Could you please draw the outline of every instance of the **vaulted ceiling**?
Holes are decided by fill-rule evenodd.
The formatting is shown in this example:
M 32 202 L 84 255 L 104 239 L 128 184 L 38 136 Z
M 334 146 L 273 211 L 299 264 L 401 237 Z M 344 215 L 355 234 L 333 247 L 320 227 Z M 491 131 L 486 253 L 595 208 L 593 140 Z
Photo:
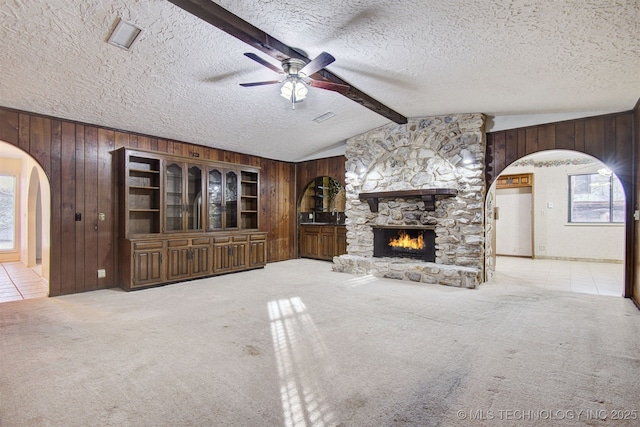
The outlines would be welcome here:
M 238 83 L 275 79 L 277 74 L 242 55 L 251 51 L 277 66 L 279 62 L 165 0 L 98 0 L 82 2 L 63 0 L 13 0 L 0 3 L 0 105 L 18 109 L 281 160 L 295 161 L 338 151 L 345 139 L 391 122 L 384 117 L 335 92 L 311 88 L 308 97 L 293 110 L 290 103 L 280 97 L 278 85 L 243 88 Z M 326 50 L 337 59 L 326 69 L 407 118 L 477 111 L 493 116 L 603 113 L 630 110 L 640 96 L 640 2 L 636 0 L 433 0 L 326 0 L 318 3 L 283 0 L 215 0 L 217 4 L 284 43 L 303 51 L 310 59 Z M 144 31 L 129 52 L 105 43 L 118 17 L 142 27 Z M 329 111 L 336 116 L 319 124 L 312 120 Z

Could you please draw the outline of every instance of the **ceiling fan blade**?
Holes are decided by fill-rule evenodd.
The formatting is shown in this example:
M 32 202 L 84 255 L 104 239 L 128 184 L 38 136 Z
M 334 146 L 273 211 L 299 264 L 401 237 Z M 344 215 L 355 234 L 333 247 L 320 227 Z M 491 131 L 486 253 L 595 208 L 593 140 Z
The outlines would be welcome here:
M 300 72 L 308 76 L 314 74 L 328 65 L 335 61 L 335 58 L 327 52 L 323 52 L 315 58 L 301 69 Z
M 312 80 L 309 84 L 310 86 L 322 89 L 334 91 L 343 94 L 347 93 L 350 89 L 350 86 L 336 83 L 322 81 Z
M 244 53 L 245 56 L 253 60 L 266 67 L 279 74 L 284 74 L 283 70 L 270 63 L 253 53 Z
M 247 87 L 260 86 L 264 85 L 268 85 L 280 83 L 280 81 L 278 80 L 275 80 L 271 81 L 254 82 L 248 83 L 240 83 L 240 86 Z

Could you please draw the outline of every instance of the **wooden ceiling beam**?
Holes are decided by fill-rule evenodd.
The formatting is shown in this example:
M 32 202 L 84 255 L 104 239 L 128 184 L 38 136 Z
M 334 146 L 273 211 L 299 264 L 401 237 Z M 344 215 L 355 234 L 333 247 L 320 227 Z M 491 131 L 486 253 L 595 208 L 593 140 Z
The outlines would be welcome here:
M 292 48 L 247 22 L 210 0 L 168 0 L 175 5 L 247 44 L 280 61 L 290 58 L 297 58 L 309 63 L 310 59 L 300 52 Z M 322 69 L 311 77 L 349 86 L 350 90 L 342 95 L 382 116 L 396 123 L 401 124 L 407 123 L 407 118 L 363 92 L 326 69 Z

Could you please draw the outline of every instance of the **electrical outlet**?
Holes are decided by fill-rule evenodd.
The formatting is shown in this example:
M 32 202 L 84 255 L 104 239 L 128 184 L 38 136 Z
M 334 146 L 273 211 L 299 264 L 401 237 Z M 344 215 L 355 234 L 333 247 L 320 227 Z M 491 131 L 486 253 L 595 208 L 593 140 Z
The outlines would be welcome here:
M 106 218 L 105 213 L 99 213 L 99 220 L 101 221 L 105 221 Z
M 105 278 L 106 276 L 106 270 L 104 269 L 99 269 L 97 272 L 97 277 L 100 278 Z

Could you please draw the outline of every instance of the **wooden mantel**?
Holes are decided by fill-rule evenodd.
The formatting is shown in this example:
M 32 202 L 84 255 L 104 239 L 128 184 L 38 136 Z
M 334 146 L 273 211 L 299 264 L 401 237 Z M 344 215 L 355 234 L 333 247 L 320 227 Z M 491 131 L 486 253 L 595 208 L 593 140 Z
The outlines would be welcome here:
M 366 193 L 360 193 L 359 198 L 362 200 L 366 200 L 369 205 L 372 213 L 378 212 L 378 204 L 380 199 L 407 198 L 420 198 L 423 200 L 426 210 L 435 210 L 435 202 L 437 198 L 452 197 L 456 196 L 458 192 L 457 189 L 449 188 L 436 188 L 432 189 L 403 190 L 395 191 L 380 192 Z

